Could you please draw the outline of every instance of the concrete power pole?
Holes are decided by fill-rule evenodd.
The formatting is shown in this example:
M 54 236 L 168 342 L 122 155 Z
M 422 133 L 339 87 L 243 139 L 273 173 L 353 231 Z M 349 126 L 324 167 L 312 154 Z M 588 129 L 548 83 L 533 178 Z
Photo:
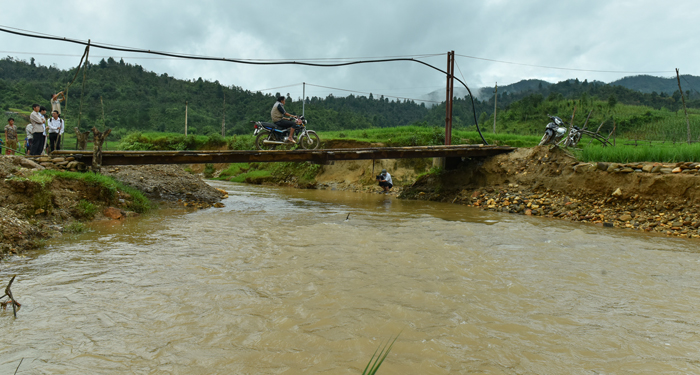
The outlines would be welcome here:
M 494 105 L 494 117 L 493 132 L 495 135 L 496 131 L 496 125 L 497 107 L 497 83 L 496 81 L 495 89 L 495 93 L 494 100 L 495 98 Z
M 188 130 L 187 120 L 188 116 L 188 103 L 186 100 L 186 107 L 185 128 L 185 136 L 187 136 Z
M 221 131 L 221 136 L 224 137 L 225 137 L 225 93 L 224 91 L 223 106 L 223 115 Z
M 683 93 L 681 86 L 679 74 L 679 70 L 680 69 L 676 68 L 677 77 L 679 90 L 681 95 L 683 105 L 686 119 L 687 127 L 687 143 L 691 145 L 691 136 L 689 120 L 685 101 Z

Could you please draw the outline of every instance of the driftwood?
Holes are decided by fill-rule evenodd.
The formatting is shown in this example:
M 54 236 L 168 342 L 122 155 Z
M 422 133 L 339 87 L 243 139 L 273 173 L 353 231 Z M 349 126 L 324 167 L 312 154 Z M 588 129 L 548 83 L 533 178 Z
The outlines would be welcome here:
M 9 297 L 9 300 L 4 302 L 0 302 L 0 307 L 1 305 L 4 311 L 6 309 L 8 304 L 11 304 L 13 308 L 13 313 L 15 318 L 16 318 L 16 314 L 19 309 L 21 308 L 21 304 L 16 301 L 13 296 L 10 288 L 17 275 L 14 275 L 10 281 L 5 289 L 5 295 L 3 295 L 0 299 L 4 298 L 5 296 Z
M 94 136 L 93 147 L 92 169 L 93 173 L 100 173 L 101 169 L 102 161 L 102 146 L 106 137 L 111 133 L 111 129 L 107 129 L 104 133 L 99 131 L 96 127 L 93 127 L 92 130 Z
M 78 128 L 76 127 L 74 128 L 76 135 L 76 149 L 81 150 L 86 150 L 87 146 L 87 138 L 90 133 L 89 131 L 85 132 L 80 132 Z

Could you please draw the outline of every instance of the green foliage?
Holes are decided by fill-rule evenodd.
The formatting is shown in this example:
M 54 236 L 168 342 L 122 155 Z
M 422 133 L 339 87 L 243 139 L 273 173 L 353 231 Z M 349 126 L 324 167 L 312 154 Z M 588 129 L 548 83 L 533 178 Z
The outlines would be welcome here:
M 102 198 L 108 201 L 113 201 L 117 196 L 117 192 L 120 191 L 128 194 L 133 198 L 133 202 L 127 208 L 140 213 L 146 212 L 153 208 L 152 204 L 140 191 L 113 179 L 113 178 L 99 174 L 48 170 L 34 172 L 35 178 L 47 180 L 59 179 L 74 180 L 81 180 L 91 185 L 100 187 L 100 193 Z
M 87 226 L 81 222 L 75 221 L 64 227 L 64 232 L 66 233 L 77 234 L 82 233 L 87 231 Z
M 691 145 L 685 144 L 658 143 L 641 142 L 636 146 L 628 144 L 630 140 L 617 140 L 617 147 L 604 147 L 597 145 L 592 145 L 584 148 L 576 153 L 577 158 L 583 161 L 590 162 L 615 162 L 619 163 L 642 162 L 679 162 L 683 161 L 694 162 L 700 161 L 700 144 L 696 143 Z
M 210 163 L 206 163 L 205 166 L 203 173 L 205 178 L 212 178 L 215 171 L 214 166 L 214 165 Z
M 372 357 L 363 371 L 362 375 L 375 375 L 381 365 L 388 355 L 398 337 L 398 334 L 391 343 L 387 342 L 384 346 L 380 345 L 375 351 Z
M 84 220 L 92 220 L 99 210 L 96 205 L 86 200 L 80 200 L 76 208 L 76 213 L 78 217 Z

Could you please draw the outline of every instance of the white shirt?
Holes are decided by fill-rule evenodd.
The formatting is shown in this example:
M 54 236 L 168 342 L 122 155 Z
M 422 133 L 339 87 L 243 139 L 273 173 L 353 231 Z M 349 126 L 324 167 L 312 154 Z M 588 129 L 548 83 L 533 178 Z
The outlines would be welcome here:
M 58 133 L 63 134 L 63 126 L 64 128 L 63 120 L 60 118 L 55 119 L 52 117 L 48 122 L 49 133 Z
M 388 183 L 393 185 L 393 182 L 391 177 L 389 173 L 388 172 L 384 175 L 384 181 L 385 179 Z

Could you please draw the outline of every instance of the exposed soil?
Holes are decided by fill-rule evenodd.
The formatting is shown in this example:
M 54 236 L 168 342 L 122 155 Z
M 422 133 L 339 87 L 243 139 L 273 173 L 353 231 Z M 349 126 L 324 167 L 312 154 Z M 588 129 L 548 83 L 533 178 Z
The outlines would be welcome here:
M 145 165 L 143 166 L 120 166 L 103 168 L 103 174 L 112 177 L 117 180 L 141 191 L 150 198 L 157 200 L 186 202 L 192 204 L 211 205 L 222 200 L 223 193 L 207 184 L 199 177 L 185 171 L 182 167 L 175 165 Z
M 32 177 L 35 171 L 45 168 L 21 156 L 0 156 L 0 209 L 0 258 L 8 254 L 18 254 L 25 250 L 40 247 L 46 239 L 81 229 L 81 222 L 93 220 L 123 219 L 139 215 L 128 210 L 134 201 L 131 195 L 121 191 L 114 193 L 102 186 L 91 184 L 81 180 L 57 178 L 48 183 Z M 160 202 L 177 202 L 197 208 L 210 207 L 224 197 L 225 193 L 209 186 L 198 177 L 188 173 L 176 166 L 145 166 L 141 167 L 115 168 L 109 173 L 113 178 L 144 192 L 148 196 Z
M 610 165 L 603 163 L 581 163 L 560 149 L 545 146 L 529 149 L 519 149 L 514 152 L 480 160 L 472 160 L 465 163 L 458 169 L 435 174 L 429 174 L 417 180 L 411 187 L 404 190 L 400 197 L 458 203 L 491 210 L 537 216 L 555 217 L 573 221 L 592 222 L 600 225 L 658 232 L 676 236 L 700 238 L 700 169 L 696 164 L 684 163 L 656 166 L 669 173 L 648 173 L 650 165 Z

